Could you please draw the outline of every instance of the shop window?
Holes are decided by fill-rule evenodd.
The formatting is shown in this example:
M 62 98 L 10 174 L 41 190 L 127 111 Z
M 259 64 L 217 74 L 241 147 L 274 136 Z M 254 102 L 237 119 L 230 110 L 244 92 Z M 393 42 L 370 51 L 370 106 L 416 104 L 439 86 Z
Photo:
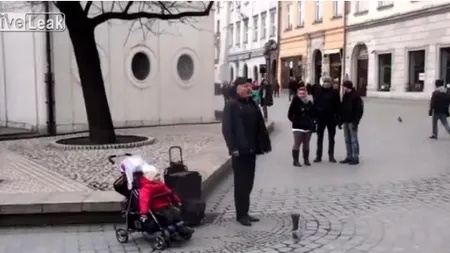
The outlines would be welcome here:
M 392 58 L 392 54 L 388 53 L 390 54 L 382 54 L 378 55 L 378 91 L 386 91 L 386 92 L 390 91 L 391 85 L 391 72 Z
M 441 78 L 444 82 L 445 85 L 450 84 L 450 47 L 446 47 L 448 48 L 441 48 L 440 51 L 440 76 Z
M 424 87 L 425 75 L 425 50 L 419 50 L 415 51 L 411 51 L 408 53 L 409 61 L 408 59 L 409 64 L 408 69 L 408 88 L 407 90 L 411 92 L 422 92 Z

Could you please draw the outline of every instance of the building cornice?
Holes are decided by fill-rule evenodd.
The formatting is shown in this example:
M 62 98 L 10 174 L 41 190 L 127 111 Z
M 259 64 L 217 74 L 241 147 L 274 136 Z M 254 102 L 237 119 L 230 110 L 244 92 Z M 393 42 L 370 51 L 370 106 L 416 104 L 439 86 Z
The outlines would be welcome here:
M 281 37 L 280 43 L 295 41 L 299 39 L 304 39 L 310 37 L 310 38 L 323 37 L 323 36 L 336 34 L 345 32 L 344 31 L 344 26 L 338 26 L 340 27 L 336 27 L 325 29 L 317 30 L 305 33 L 297 34 L 297 35 Z
M 407 21 L 428 16 L 446 13 L 450 12 L 450 2 L 449 4 L 445 4 L 431 7 L 410 12 L 399 14 L 394 14 L 391 16 L 381 18 L 347 26 L 345 29 L 348 32 L 371 28 L 391 24 L 397 22 Z

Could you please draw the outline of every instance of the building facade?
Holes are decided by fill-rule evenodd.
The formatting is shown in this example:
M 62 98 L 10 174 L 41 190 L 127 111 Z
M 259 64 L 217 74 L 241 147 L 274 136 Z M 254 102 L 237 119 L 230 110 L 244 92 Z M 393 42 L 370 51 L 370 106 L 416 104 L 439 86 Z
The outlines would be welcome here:
M 215 76 L 223 81 L 233 80 L 238 76 L 244 76 L 259 81 L 264 76 L 266 71 L 271 71 L 275 76 L 276 72 L 276 58 L 272 59 L 271 66 L 271 70 L 266 69 L 266 60 L 263 54 L 264 52 L 263 46 L 269 40 L 277 41 L 278 21 L 278 1 L 271 0 L 269 1 L 239 1 L 217 2 L 216 20 L 215 30 L 219 37 L 220 45 L 216 47 L 216 55 L 218 58 L 216 68 L 222 73 Z
M 278 76 L 281 86 L 286 87 L 290 77 L 296 77 L 296 78 L 312 84 L 321 82 L 321 76 L 329 76 L 340 81 L 342 74 L 342 63 L 341 59 L 343 54 L 344 40 L 344 11 L 345 1 L 282 1 L 280 12 L 282 16 L 280 20 L 280 46 Z
M 434 80 L 441 78 L 446 84 L 450 82 L 450 1 L 352 1 L 348 18 L 346 52 L 346 75 L 352 80 L 363 95 L 378 97 L 403 98 L 428 98 L 434 89 Z
M 133 22 L 117 21 L 102 24 L 95 30 L 107 96 L 115 127 L 145 126 L 166 124 L 210 122 L 214 121 L 214 77 L 214 53 L 213 16 L 206 17 L 198 18 L 193 25 L 155 20 L 152 28 L 154 33 L 144 39 L 141 29 L 132 29 Z M 0 114 L 0 126 L 24 128 L 45 133 L 47 121 L 49 121 L 45 78 L 47 62 L 46 53 L 46 32 L 0 32 Z M 50 33 L 52 42 L 51 55 L 55 86 L 55 117 L 57 132 L 62 133 L 87 130 L 87 120 L 78 71 L 68 32 Z

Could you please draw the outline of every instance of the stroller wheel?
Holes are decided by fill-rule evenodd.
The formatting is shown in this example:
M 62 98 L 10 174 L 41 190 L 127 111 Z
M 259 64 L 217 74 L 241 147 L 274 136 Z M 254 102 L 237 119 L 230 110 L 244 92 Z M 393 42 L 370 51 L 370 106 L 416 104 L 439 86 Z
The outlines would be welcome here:
M 129 236 L 127 231 L 124 229 L 119 228 L 121 229 L 116 229 L 116 238 L 118 242 L 123 243 L 127 243 L 128 241 Z
M 184 238 L 182 239 L 189 240 L 192 238 L 193 233 L 186 233 L 188 234 L 184 234 L 182 237 Z
M 167 244 L 163 236 L 158 236 L 154 239 L 153 248 L 155 250 L 164 250 L 167 246 Z

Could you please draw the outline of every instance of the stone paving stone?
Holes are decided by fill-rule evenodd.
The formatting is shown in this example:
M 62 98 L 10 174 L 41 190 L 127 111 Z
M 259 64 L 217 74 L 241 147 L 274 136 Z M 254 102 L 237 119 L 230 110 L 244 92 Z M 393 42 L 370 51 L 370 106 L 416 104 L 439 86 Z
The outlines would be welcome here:
M 36 164 L 64 177 L 75 185 L 82 184 L 76 191 L 84 191 L 88 187 L 95 190 L 112 190 L 112 184 L 119 174 L 118 170 L 109 164 L 107 157 L 112 154 L 130 153 L 142 155 L 147 160 L 162 170 L 168 166 L 168 150 L 170 146 L 181 146 L 186 164 L 192 169 L 198 170 L 205 179 L 228 158 L 228 153 L 225 147 L 219 124 L 211 124 L 207 125 L 191 125 L 160 127 L 140 128 L 121 130 L 117 130 L 117 134 L 132 134 L 155 137 L 156 142 L 152 145 L 131 149 L 99 150 L 60 150 L 48 144 L 58 138 L 41 138 L 0 142 L 0 149 L 12 152 L 17 156 L 16 162 L 31 160 Z M 6 173 L 7 183 L 0 184 L 0 192 L 4 193 L 13 192 L 21 192 L 58 191 L 53 184 L 43 181 L 35 180 L 26 175 L 31 166 L 22 165 L 18 167 L 26 173 L 17 172 L 9 166 L 0 169 L 0 178 L 4 178 Z M 175 153 L 174 159 L 178 160 L 179 156 Z M 79 133 L 68 137 L 80 136 Z M 31 184 L 23 184 L 27 180 Z
M 274 150 L 271 154 L 258 158 L 256 181 L 252 197 L 251 211 L 260 217 L 262 221 L 249 228 L 240 226 L 234 221 L 233 184 L 231 176 L 221 182 L 208 200 L 208 211 L 221 214 L 213 223 L 197 228 L 191 241 L 175 244 L 164 252 L 232 253 L 265 252 L 355 253 L 392 253 L 397 252 L 448 253 L 450 232 L 450 180 L 448 150 L 450 142 L 446 136 L 435 142 L 428 140 L 429 120 L 426 116 L 426 103 L 395 102 L 382 100 L 371 100 L 366 102 L 366 115 L 361 127 L 362 165 L 352 167 L 325 162 L 306 168 L 292 168 L 289 154 L 291 139 L 289 123 L 285 121 L 286 96 L 276 100 L 270 115 L 276 119 L 277 127 L 272 139 Z M 128 244 L 120 245 L 115 239 L 112 225 L 31 228 L 0 228 L 0 252 L 35 253 L 37 249 L 45 249 L 49 252 L 83 252 L 109 252 L 113 253 L 140 252 L 151 252 L 150 244 L 139 234 L 133 234 Z M 289 214 L 293 211 L 299 213 L 305 223 L 303 238 L 298 242 L 291 240 L 291 222 Z M 342 132 L 338 131 L 336 151 L 339 159 L 343 154 Z M 400 114 L 405 121 L 401 124 L 395 120 Z M 50 240 L 58 243 L 48 244 Z

